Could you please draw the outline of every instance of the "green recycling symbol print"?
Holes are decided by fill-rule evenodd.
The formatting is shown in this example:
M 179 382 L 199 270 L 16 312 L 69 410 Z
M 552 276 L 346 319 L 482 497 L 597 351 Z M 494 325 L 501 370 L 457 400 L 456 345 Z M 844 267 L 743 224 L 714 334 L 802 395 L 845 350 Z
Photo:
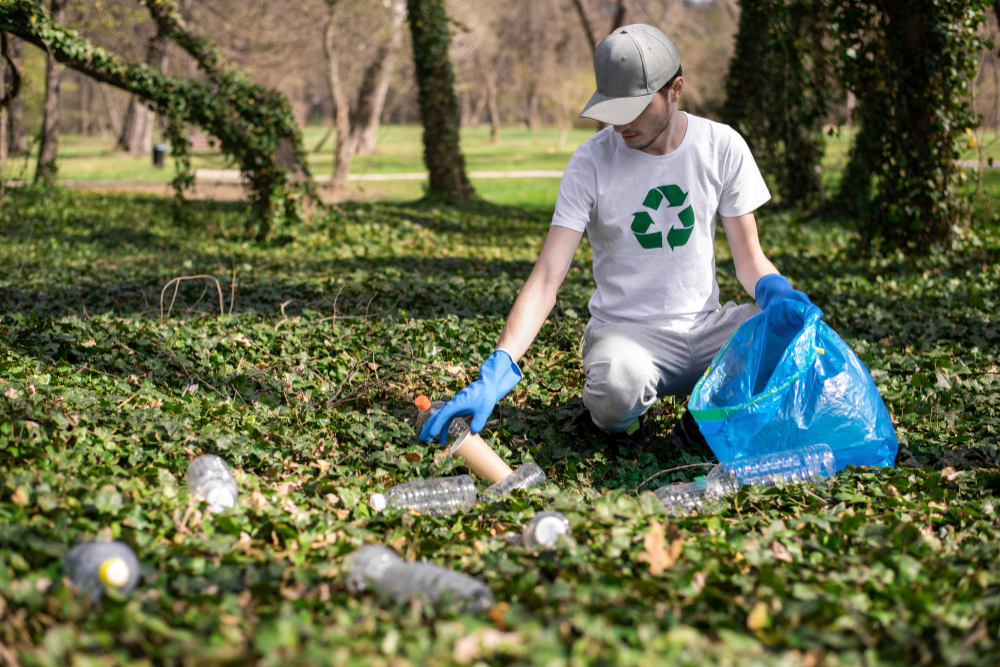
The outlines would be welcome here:
M 662 231 L 650 231 L 650 228 L 656 226 L 649 212 L 641 211 L 633 214 L 631 228 L 642 249 L 663 248 Z M 665 198 L 668 209 L 682 206 L 685 202 L 688 194 L 676 185 L 665 185 L 650 189 L 643 202 L 643 206 L 653 211 L 658 211 Z M 693 230 L 695 218 L 692 206 L 688 205 L 676 215 L 682 226 L 671 226 L 667 234 L 667 242 L 672 250 L 687 243 Z

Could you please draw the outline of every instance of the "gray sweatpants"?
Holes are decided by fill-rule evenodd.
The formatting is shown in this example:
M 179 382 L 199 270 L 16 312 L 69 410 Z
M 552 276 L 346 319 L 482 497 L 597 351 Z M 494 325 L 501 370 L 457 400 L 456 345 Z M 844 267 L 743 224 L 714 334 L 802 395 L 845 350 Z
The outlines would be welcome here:
M 632 323 L 611 323 L 589 322 L 584 332 L 583 363 L 586 378 L 583 390 L 583 401 L 597 427 L 610 432 L 623 431 L 663 396 L 689 394 L 718 351 L 739 325 L 761 311 L 756 305 L 727 302 L 720 310 L 712 314 L 700 329 L 686 333 L 660 329 Z

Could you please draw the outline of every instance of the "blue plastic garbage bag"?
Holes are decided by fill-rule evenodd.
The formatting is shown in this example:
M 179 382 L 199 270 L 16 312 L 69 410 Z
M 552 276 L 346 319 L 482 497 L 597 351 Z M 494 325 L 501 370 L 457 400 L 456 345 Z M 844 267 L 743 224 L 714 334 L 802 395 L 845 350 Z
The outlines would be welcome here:
M 693 390 L 688 406 L 708 444 L 721 462 L 821 443 L 831 446 L 838 471 L 848 465 L 893 466 L 899 444 L 887 410 L 870 373 L 846 343 L 821 319 L 823 313 L 817 306 L 781 298 L 759 314 L 746 321 L 723 346 Z

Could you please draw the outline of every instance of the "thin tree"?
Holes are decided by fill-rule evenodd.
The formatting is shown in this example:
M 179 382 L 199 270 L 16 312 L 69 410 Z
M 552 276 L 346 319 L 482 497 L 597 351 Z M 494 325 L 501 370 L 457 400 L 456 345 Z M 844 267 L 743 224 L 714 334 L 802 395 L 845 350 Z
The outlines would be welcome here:
M 122 125 L 122 130 L 117 139 L 116 148 L 127 152 L 132 155 L 148 155 L 151 151 L 152 135 L 155 118 L 155 114 L 138 95 L 133 95 L 129 101 Z M 145 62 L 152 67 L 161 71 L 167 71 L 169 39 L 163 23 L 159 23 L 155 34 L 149 41 L 147 48 Z
M 28 152 L 28 143 L 23 121 L 23 96 L 19 94 L 22 74 L 21 63 L 21 56 L 22 46 L 20 40 L 8 34 L 6 38 L 6 44 L 4 56 L 9 65 L 6 71 L 5 83 L 10 98 L 7 105 L 7 134 L 9 155 L 18 155 Z
M 59 134 L 60 86 L 63 69 L 52 54 L 48 54 L 46 64 L 46 80 L 40 148 L 35 175 L 35 182 L 50 183 L 54 181 L 57 169 L 56 160 Z M 50 13 L 52 20 L 58 24 L 62 21 L 67 0 L 51 0 Z
M 450 34 L 443 0 L 407 0 L 408 18 L 412 38 L 416 78 L 418 86 L 418 101 L 424 132 L 423 136 L 425 161 L 429 174 L 428 195 L 454 201 L 468 201 L 475 198 L 475 193 L 466 173 L 459 142 L 460 114 L 454 90 L 454 76 L 449 54 Z

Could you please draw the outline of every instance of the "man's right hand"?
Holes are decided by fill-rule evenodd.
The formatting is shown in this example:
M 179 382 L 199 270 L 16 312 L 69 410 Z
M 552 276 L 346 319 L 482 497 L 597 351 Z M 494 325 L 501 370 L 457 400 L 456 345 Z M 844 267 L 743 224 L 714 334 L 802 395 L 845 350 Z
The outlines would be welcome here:
M 469 424 L 470 432 L 477 433 L 481 431 L 497 402 L 511 390 L 523 376 L 520 370 L 509 354 L 503 350 L 498 349 L 485 361 L 480 370 L 478 380 L 463 389 L 431 416 L 421 429 L 420 440 L 429 442 L 437 437 L 442 445 L 446 443 L 452 420 L 457 417 L 472 417 Z

